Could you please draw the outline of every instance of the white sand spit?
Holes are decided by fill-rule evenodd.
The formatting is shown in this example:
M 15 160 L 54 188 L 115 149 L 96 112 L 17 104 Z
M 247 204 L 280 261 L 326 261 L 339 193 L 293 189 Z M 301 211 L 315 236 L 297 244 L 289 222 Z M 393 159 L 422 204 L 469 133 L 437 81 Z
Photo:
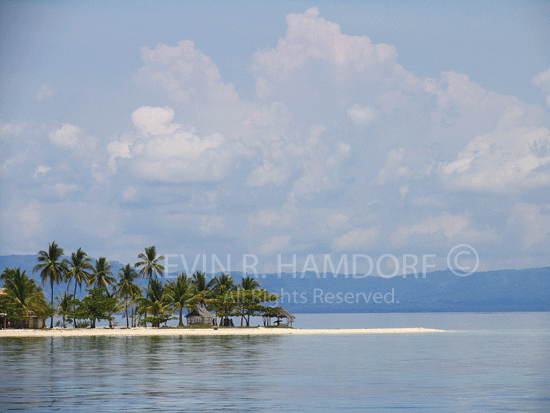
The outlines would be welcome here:
M 200 328 L 196 329 L 190 328 L 161 328 L 139 327 L 137 328 L 115 328 L 75 329 L 71 328 L 63 329 L 58 328 L 34 330 L 30 329 L 22 330 L 0 330 L 0 339 L 4 337 L 66 337 L 89 336 L 181 336 L 185 335 L 194 336 L 216 336 L 239 335 L 298 335 L 349 334 L 379 334 L 412 333 L 422 333 L 445 332 L 445 330 L 420 328 L 397 328 L 357 329 L 305 329 L 271 328 L 258 327 L 254 328 Z

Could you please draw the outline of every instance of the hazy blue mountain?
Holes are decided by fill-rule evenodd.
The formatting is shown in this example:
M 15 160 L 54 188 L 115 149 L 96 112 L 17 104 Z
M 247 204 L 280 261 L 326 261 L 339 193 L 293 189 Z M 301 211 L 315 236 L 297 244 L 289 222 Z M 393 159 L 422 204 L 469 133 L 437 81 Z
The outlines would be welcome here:
M 409 275 L 405 278 L 399 276 L 389 279 L 378 277 L 366 277 L 361 279 L 327 276 L 327 278 L 318 278 L 313 272 L 302 278 L 284 275 L 280 278 L 276 275 L 267 275 L 265 279 L 260 278 L 263 287 L 277 294 L 284 294 L 279 303 L 292 312 L 423 312 L 456 311 L 491 312 L 504 311 L 550 311 L 550 267 L 545 268 L 518 270 L 505 270 L 475 273 L 467 277 L 459 277 L 448 271 L 437 271 L 426 274 L 426 278 Z
M 550 311 L 550 267 L 518 270 L 503 270 L 475 273 L 466 277 L 459 277 L 448 271 L 437 271 L 426 274 L 425 279 L 420 273 L 417 279 L 414 275 L 400 276 L 389 279 L 379 277 L 347 278 L 343 275 L 335 276 L 328 274 L 326 278 L 319 278 L 313 273 L 306 273 L 302 279 L 299 274 L 295 277 L 289 274 L 270 274 L 260 275 L 258 279 L 262 287 L 273 293 L 282 295 L 278 304 L 295 313 L 377 312 L 436 312 L 459 311 L 484 312 L 513 311 Z M 36 255 L 0 256 L 0 269 L 19 267 L 40 282 L 40 275 L 31 273 L 36 263 Z M 111 261 L 115 277 L 123 264 L 116 261 Z M 242 273 L 232 272 L 236 283 L 241 280 Z M 148 282 L 144 279 L 140 279 L 138 284 L 143 286 Z M 49 288 L 44 288 L 45 295 L 49 298 Z M 61 288 L 56 286 L 55 296 Z M 176 275 L 170 274 L 167 279 Z

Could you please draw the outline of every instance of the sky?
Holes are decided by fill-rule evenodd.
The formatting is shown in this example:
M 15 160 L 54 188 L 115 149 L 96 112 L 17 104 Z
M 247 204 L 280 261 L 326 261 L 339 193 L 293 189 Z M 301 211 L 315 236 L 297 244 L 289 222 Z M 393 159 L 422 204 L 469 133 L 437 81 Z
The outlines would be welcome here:
M 445 269 L 447 254 L 455 245 L 468 244 L 479 254 L 479 270 L 550 266 L 550 3 L 541 1 L 387 1 L 313 2 L 307 1 L 65 2 L 1 1 L 0 16 L 0 255 L 33 254 L 55 240 L 68 253 L 81 247 L 92 256 L 133 263 L 146 246 L 155 245 L 160 254 L 186 257 L 191 262 L 198 256 L 231 257 L 231 270 L 238 270 L 245 254 L 256 257 L 258 271 L 277 271 L 280 262 L 312 267 L 311 257 L 320 265 L 327 254 L 334 260 L 359 254 L 375 257 L 430 254 L 435 269 Z

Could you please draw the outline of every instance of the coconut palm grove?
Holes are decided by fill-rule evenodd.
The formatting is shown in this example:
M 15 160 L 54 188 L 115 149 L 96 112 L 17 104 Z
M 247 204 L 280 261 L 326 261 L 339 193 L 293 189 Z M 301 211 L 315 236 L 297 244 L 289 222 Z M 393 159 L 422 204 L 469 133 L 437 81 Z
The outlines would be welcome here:
M 33 273 L 40 275 L 43 286 L 37 284 L 31 276 L 19 268 L 5 268 L 1 275 L 2 286 L 0 297 L 0 315 L 4 314 L 4 327 L 30 327 L 29 319 L 49 320 L 49 327 L 54 328 L 54 316 L 61 318 L 55 325 L 64 328 L 95 328 L 98 321 L 104 320 L 109 322 L 109 327 L 113 327 L 116 314 L 122 315 L 126 327 L 149 326 L 155 327 L 166 326 L 169 320 L 178 320 L 178 327 L 184 327 L 184 314 L 215 314 L 209 324 L 219 326 L 234 326 L 234 318 L 243 326 L 250 326 L 250 317 L 275 314 L 278 309 L 271 305 L 280 297 L 261 288 L 260 284 L 254 277 L 244 276 L 238 284 L 230 274 L 215 275 L 210 281 L 204 272 L 198 271 L 190 275 L 183 273 L 174 275 L 168 280 L 162 280 L 165 270 L 162 264 L 164 256 L 158 255 L 155 246 L 150 246 L 137 255 L 137 260 L 133 265 L 129 263 L 120 269 L 118 274 L 113 274 L 113 269 L 106 257 L 99 257 L 95 262 L 80 248 L 67 258 L 63 249 L 54 241 L 44 250 L 39 251 Z M 147 280 L 146 287 L 140 287 L 137 282 L 140 277 Z M 61 285 L 61 292 L 54 297 L 54 285 Z M 51 298 L 47 301 L 43 288 L 47 289 Z

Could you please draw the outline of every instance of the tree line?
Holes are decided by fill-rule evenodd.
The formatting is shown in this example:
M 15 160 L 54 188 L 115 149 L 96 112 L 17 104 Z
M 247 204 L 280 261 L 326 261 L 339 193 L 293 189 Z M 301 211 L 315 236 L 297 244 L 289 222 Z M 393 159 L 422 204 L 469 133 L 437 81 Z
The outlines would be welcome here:
M 32 315 L 44 318 L 50 317 L 50 328 L 54 327 L 53 316 L 61 316 L 59 323 L 65 329 L 68 323 L 76 327 L 95 327 L 97 321 L 107 320 L 111 328 L 116 314 L 123 314 L 127 327 L 146 326 L 149 322 L 154 328 L 177 318 L 179 326 L 183 326 L 183 310 L 192 311 L 202 307 L 215 314 L 214 324 L 219 325 L 233 325 L 231 317 L 239 317 L 241 326 L 250 326 L 250 317 L 273 312 L 272 307 L 264 305 L 275 302 L 280 297 L 261 288 L 257 279 L 245 275 L 237 285 L 231 275 L 221 274 L 209 280 L 204 272 L 198 271 L 189 276 L 182 272 L 166 283 L 162 282 L 164 255 L 157 256 L 156 246 L 150 246 L 137 256 L 137 260 L 133 266 L 129 263 L 118 271 L 117 278 L 113 274 L 113 267 L 105 257 L 99 257 L 95 262 L 80 248 L 68 258 L 63 258 L 64 250 L 54 241 L 44 250 L 38 252 L 36 265 L 32 273 L 39 273 L 44 286 L 48 285 L 51 292 L 51 301 L 47 303 L 42 287 L 19 268 L 13 269 L 5 268 L 0 278 L 3 282 L 4 294 L 0 295 L 0 313 L 5 313 L 10 321 L 22 321 Z M 66 291 L 60 292 L 54 301 L 54 287 L 66 283 Z M 148 279 L 148 286 L 140 287 L 136 282 L 140 277 Z M 87 287 L 85 296 L 80 299 L 76 298 L 77 288 L 81 293 L 83 286 Z

